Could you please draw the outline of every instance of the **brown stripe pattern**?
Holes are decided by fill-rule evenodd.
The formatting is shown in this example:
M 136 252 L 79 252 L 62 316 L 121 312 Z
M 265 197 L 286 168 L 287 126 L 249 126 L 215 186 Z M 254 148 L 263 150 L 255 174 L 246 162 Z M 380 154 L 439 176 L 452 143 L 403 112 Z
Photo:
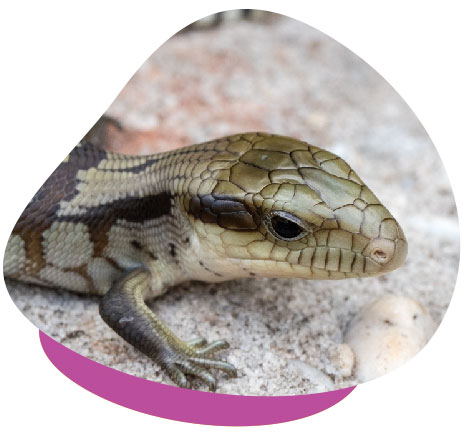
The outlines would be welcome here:
M 150 156 L 125 156 L 102 151 L 86 141 L 78 145 L 39 190 L 23 212 L 14 229 L 7 248 L 4 265 L 5 276 L 83 292 L 104 293 L 125 271 L 140 267 L 147 269 L 165 287 L 186 279 L 221 280 L 242 276 L 258 275 L 315 278 L 340 278 L 379 274 L 398 267 L 406 256 L 407 245 L 403 232 L 394 218 L 344 160 L 327 151 L 292 138 L 261 133 L 244 133 L 177 150 Z M 299 232 L 297 237 L 280 237 L 273 225 L 277 221 Z

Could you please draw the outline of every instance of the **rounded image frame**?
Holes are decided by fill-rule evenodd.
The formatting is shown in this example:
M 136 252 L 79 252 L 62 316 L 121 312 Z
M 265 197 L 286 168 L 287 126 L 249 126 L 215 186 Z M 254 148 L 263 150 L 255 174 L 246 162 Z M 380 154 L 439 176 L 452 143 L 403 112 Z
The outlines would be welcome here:
M 17 307 L 39 328 L 43 350 L 59 370 L 80 385 L 109 400 L 142 412 L 176 420 L 217 425 L 259 425 L 298 419 L 328 408 L 348 395 L 357 384 L 377 378 L 402 365 L 424 347 L 443 319 L 454 289 L 459 261 L 459 229 L 454 198 L 443 165 L 425 130 L 403 100 L 378 73 L 348 49 L 326 35 L 296 20 L 264 11 L 238 10 L 223 12 L 194 23 L 170 38 L 140 67 L 102 117 L 60 166 L 89 155 L 97 157 L 72 172 L 77 184 L 53 212 L 53 222 L 38 233 L 44 273 L 23 279 L 18 264 L 22 253 L 30 264 L 32 244 L 16 226 L 6 251 L 4 266 L 8 290 Z M 292 208 L 290 199 L 276 200 L 265 214 L 266 197 L 258 173 L 249 192 L 261 195 L 261 202 L 250 204 L 228 192 L 215 198 L 216 215 L 204 217 L 214 207 L 199 200 L 201 211 L 196 212 L 195 198 L 180 196 L 195 231 L 176 226 L 177 235 L 189 240 L 188 247 L 169 238 L 170 222 L 163 217 L 179 204 L 172 197 L 167 201 L 141 187 L 136 201 L 122 207 L 120 181 L 131 191 L 133 177 L 159 163 L 159 153 L 171 152 L 177 162 L 184 146 L 206 142 L 226 136 L 229 143 L 214 142 L 221 158 L 211 154 L 209 145 L 199 147 L 207 164 L 230 172 L 239 187 L 249 174 L 236 168 L 247 165 L 257 172 L 274 163 L 269 172 L 288 171 L 283 174 L 269 176 L 269 184 L 281 183 L 282 176 L 292 187 L 300 182 L 282 157 L 274 162 L 276 153 L 292 155 L 310 145 L 311 160 L 297 170 L 317 167 L 324 177 L 303 182 L 318 194 L 311 206 L 323 204 L 334 215 L 322 217 L 322 211 L 311 209 L 311 217 L 299 211 L 307 205 L 307 194 Z M 125 312 L 113 321 L 113 303 L 107 316 L 100 297 L 111 285 L 81 290 L 78 283 L 65 286 L 78 275 L 101 276 L 114 268 L 124 283 L 142 254 L 150 259 L 143 266 L 151 273 L 172 273 L 173 266 L 183 270 L 180 277 L 162 277 L 167 284 L 151 290 L 156 299 L 147 303 L 151 311 L 164 320 L 184 343 L 198 335 L 209 340 L 196 348 L 199 338 L 186 350 L 182 343 L 172 348 L 202 361 L 174 372 L 166 361 L 142 347 L 134 348 L 124 333 L 134 316 Z M 66 219 L 64 203 L 86 204 L 85 183 L 112 159 L 111 155 L 138 155 L 126 163 L 122 157 L 117 170 L 128 172 L 113 179 L 96 204 L 118 203 L 119 208 L 108 209 L 107 226 L 97 226 L 106 244 L 85 229 L 86 244 L 54 242 L 52 227 L 71 232 L 86 220 Z M 377 231 L 351 256 L 350 269 L 341 276 L 347 231 L 363 234 L 363 223 L 356 223 L 355 212 L 337 212 L 355 203 L 353 199 L 337 203 L 352 191 L 343 184 L 329 184 L 343 179 L 358 186 L 356 208 L 368 231 Z M 252 232 L 261 238 L 257 255 L 262 263 L 264 244 L 271 246 L 273 265 L 259 267 L 242 240 L 230 249 L 230 238 L 250 237 Z M 149 212 L 157 214 L 156 223 L 139 240 L 132 237 L 134 225 L 147 226 L 147 215 L 140 216 L 138 201 L 157 196 Z M 306 280 L 301 244 L 308 238 L 306 249 L 324 249 L 324 266 L 317 267 L 317 252 L 310 258 L 311 273 Z M 177 169 L 158 166 L 151 176 L 160 186 Z M 98 249 L 104 261 L 70 264 L 68 260 L 81 260 L 88 245 L 94 258 Z M 171 401 L 199 402 L 191 411 L 170 411 Z M 157 401 L 142 405 L 135 397 L 149 395 L 165 396 L 164 407 Z M 113 247 L 126 251 L 124 258 L 107 253 L 112 240 L 111 229 L 116 235 Z M 237 167 L 231 169 L 225 153 L 239 152 Z M 118 381 L 131 391 L 126 401 L 117 394 Z M 143 237 L 150 241 L 152 232 L 159 247 L 147 251 Z M 360 256 L 368 258 L 355 276 L 353 267 Z M 232 415 L 219 411 L 232 405 L 243 409 Z M 330 269 L 332 251 L 338 248 L 337 265 Z M 157 256 L 163 257 L 161 268 L 149 268 Z M 272 134 L 259 136 L 265 146 L 255 142 L 255 131 Z M 248 160 L 258 152 L 262 166 Z M 196 235 L 201 246 L 192 251 Z M 9 272 L 8 256 L 16 268 Z M 56 246 L 61 250 L 59 259 L 54 258 Z M 230 213 L 241 216 L 230 223 Z M 204 350 L 210 344 L 220 352 Z M 217 406 L 213 413 L 200 410 Z M 425 182 L 431 172 L 435 182 Z M 175 384 L 198 390 L 178 389 Z M 280 136 L 298 139 L 291 143 Z M 414 166 L 409 162 L 420 153 Z

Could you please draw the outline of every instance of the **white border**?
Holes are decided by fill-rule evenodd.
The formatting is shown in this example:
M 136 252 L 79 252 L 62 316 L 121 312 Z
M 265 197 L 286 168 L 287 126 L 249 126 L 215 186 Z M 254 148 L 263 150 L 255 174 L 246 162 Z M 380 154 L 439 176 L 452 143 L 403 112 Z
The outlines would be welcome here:
M 104 111 L 133 73 L 158 45 L 186 24 L 215 11 L 240 7 L 269 9 L 302 20 L 341 42 L 373 66 L 402 95 L 428 131 L 443 160 L 453 187 L 461 216 L 463 209 L 462 171 L 464 76 L 462 58 L 464 35 L 459 1 L 347 1 L 307 2 L 249 1 L 156 2 L 82 1 L 74 3 L 43 1 L 11 3 L 1 11 L 0 39 L 2 43 L 1 96 L 2 151 L 1 160 L 2 224 L 0 228 L 0 246 L 4 246 L 11 227 L 25 204 L 64 155 L 63 142 L 70 149 Z M 332 409 L 307 419 L 264 429 L 323 432 L 392 432 L 430 432 L 434 431 L 459 432 L 462 428 L 462 400 L 464 355 L 462 347 L 463 316 L 461 312 L 463 299 L 462 290 L 457 290 L 445 319 L 429 345 L 413 360 L 393 373 L 360 387 L 346 400 Z M 0 294 L 0 309 L 2 344 L 1 390 L 2 426 L 15 426 L 16 430 L 77 433 L 101 431 L 135 433 L 145 430 L 176 429 L 225 431 L 227 429 L 203 427 L 158 419 L 111 404 L 85 391 L 62 376 L 46 359 L 40 347 L 37 330 L 17 312 L 4 289 Z M 458 288 L 462 288 L 462 271 L 458 279 Z M 246 428 L 251 432 L 263 428 Z

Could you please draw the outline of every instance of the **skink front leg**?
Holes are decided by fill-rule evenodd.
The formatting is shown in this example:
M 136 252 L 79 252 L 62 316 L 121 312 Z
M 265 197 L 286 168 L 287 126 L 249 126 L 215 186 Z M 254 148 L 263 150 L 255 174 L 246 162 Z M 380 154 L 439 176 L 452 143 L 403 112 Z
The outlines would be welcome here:
M 215 359 L 211 356 L 217 351 L 229 347 L 226 341 L 216 341 L 209 344 L 203 339 L 196 339 L 190 342 L 185 342 L 178 338 L 146 305 L 144 298 L 150 283 L 150 275 L 146 270 L 138 269 L 128 274 L 125 278 L 115 283 L 102 299 L 99 308 L 102 319 L 117 333 L 125 340 L 159 364 L 179 387 L 188 387 L 186 374 L 199 378 L 208 385 L 210 390 L 215 390 L 217 382 L 214 376 L 209 372 L 209 368 L 218 369 L 236 377 L 236 370 L 234 366 L 224 361 Z

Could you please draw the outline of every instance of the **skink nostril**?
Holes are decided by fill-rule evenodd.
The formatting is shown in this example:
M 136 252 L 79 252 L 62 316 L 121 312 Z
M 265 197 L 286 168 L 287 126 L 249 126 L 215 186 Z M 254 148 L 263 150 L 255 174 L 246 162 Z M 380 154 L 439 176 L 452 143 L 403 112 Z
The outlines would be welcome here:
M 394 241 L 387 239 L 382 238 L 373 239 L 366 247 L 365 253 L 371 260 L 380 265 L 384 266 L 391 261 L 394 255 L 395 251 L 395 245 Z
M 383 250 L 379 248 L 375 248 L 371 253 L 371 257 L 375 260 L 379 262 L 382 262 L 386 260 L 388 256 L 386 252 Z

